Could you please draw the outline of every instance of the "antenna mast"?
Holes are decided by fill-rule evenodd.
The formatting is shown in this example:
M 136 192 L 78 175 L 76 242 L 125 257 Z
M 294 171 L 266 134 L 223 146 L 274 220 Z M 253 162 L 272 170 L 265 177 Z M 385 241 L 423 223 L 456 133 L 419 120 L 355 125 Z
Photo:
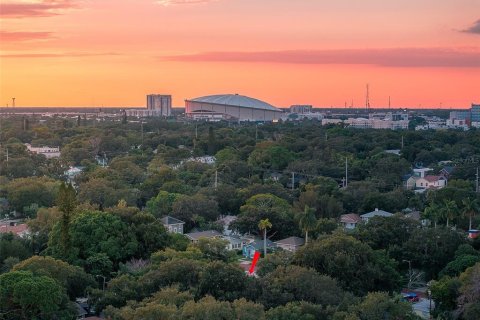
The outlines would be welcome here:
M 369 84 L 367 84 L 366 87 L 366 103 L 365 108 L 368 112 L 370 108 L 369 92 Z

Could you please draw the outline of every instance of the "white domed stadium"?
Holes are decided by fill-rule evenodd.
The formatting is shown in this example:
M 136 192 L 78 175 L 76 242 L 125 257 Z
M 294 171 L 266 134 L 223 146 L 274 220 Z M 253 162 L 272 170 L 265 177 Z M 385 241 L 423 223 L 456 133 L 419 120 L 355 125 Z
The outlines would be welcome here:
M 203 120 L 218 121 L 222 120 L 239 121 L 275 121 L 280 119 L 283 111 L 263 101 L 253 98 L 236 94 L 224 94 L 222 95 L 211 95 L 188 100 L 185 100 L 185 110 L 186 116 L 194 120 Z

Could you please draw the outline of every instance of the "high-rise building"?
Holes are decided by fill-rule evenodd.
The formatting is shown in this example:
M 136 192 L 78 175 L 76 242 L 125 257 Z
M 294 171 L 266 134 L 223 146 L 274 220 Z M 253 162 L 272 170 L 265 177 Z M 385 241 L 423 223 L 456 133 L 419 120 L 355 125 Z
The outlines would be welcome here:
M 150 110 L 154 110 L 158 112 L 160 116 L 170 116 L 171 112 L 172 103 L 172 99 L 171 95 L 151 94 L 147 96 L 147 109 Z
M 145 117 L 160 117 L 162 116 L 167 117 L 171 115 L 172 103 L 172 99 L 171 95 L 151 94 L 147 96 L 147 109 L 129 109 L 125 110 L 126 116 L 140 117 L 138 118 Z
M 471 121 L 474 122 L 480 122 L 480 104 L 473 104 L 472 102 L 471 111 Z

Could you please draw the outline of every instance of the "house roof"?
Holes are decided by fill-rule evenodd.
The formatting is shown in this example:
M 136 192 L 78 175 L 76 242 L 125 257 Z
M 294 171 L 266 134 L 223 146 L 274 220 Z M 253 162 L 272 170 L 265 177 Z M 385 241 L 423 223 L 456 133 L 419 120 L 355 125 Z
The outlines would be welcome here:
M 254 248 L 255 250 L 259 250 L 263 249 L 264 245 L 264 244 L 263 240 L 258 239 L 246 245 L 246 247 L 250 246 Z M 273 248 L 277 246 L 275 243 L 268 239 L 267 240 L 267 248 Z
M 404 215 L 406 216 L 404 217 L 412 219 L 419 221 L 421 218 L 421 213 L 418 211 L 413 211 Z
M 176 224 L 184 224 L 186 223 L 182 221 L 173 217 L 169 216 L 165 216 L 160 219 L 161 220 L 163 224 L 169 225 Z
M 441 176 L 433 175 L 427 175 L 423 178 L 429 182 L 433 182 L 438 181 L 442 179 L 445 180 L 445 177 Z
M 19 224 L 14 226 L 6 225 L 8 224 L 2 225 L 0 225 L 0 233 L 10 233 L 10 232 L 15 234 L 18 235 L 28 232 L 28 228 L 27 224 L 23 223 L 24 224 Z
M 195 241 L 199 240 L 201 238 L 213 238 L 222 236 L 222 234 L 215 230 L 207 230 L 209 231 L 204 231 L 196 232 L 185 234 L 190 240 Z
M 454 168 L 455 167 L 450 166 L 446 166 L 444 167 L 443 167 L 441 171 L 443 171 L 449 174 L 453 172 Z
M 350 213 L 351 214 L 347 214 L 341 215 L 340 222 L 343 223 L 357 223 L 361 221 L 361 219 L 359 215 L 358 214 Z
M 293 236 L 274 242 L 278 245 L 282 245 L 299 246 L 304 245 L 305 241 L 303 238 Z
M 359 217 L 364 218 L 369 218 L 377 216 L 389 217 L 394 215 L 393 214 L 389 212 L 383 211 L 385 210 L 379 210 L 377 207 L 374 211 L 364 214 Z
M 237 216 L 227 215 L 218 219 L 217 221 L 222 223 L 223 225 L 227 227 L 233 222 L 237 219 Z

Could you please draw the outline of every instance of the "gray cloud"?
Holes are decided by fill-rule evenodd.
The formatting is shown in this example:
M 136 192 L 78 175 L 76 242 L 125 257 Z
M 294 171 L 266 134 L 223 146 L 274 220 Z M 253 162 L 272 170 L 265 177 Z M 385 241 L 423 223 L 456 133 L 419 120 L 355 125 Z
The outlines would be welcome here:
M 448 48 L 384 48 L 382 49 L 353 49 L 331 50 L 297 50 L 275 51 L 247 52 L 206 52 L 193 54 L 166 56 L 160 57 L 161 60 L 168 61 L 199 62 L 263 62 L 297 64 L 341 64 L 374 65 L 389 67 L 480 67 L 480 48 L 472 48 L 461 50 L 456 50 Z
M 463 32 L 476 34 L 480 34 L 480 19 L 479 19 L 470 27 L 464 30 L 461 31 Z

